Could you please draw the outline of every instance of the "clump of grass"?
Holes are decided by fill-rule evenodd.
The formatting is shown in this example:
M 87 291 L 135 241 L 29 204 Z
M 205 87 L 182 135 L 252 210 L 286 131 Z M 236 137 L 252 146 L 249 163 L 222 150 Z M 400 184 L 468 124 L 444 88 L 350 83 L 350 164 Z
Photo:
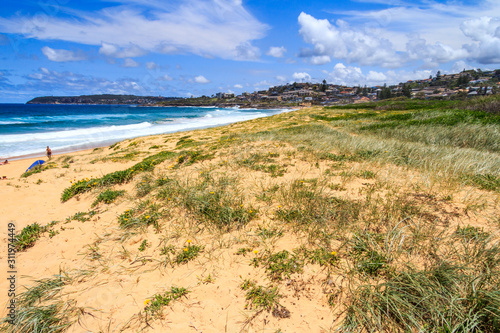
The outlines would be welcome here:
M 183 264 L 188 262 L 196 258 L 203 249 L 203 247 L 198 245 L 192 245 L 189 241 L 187 246 L 181 249 L 175 257 L 174 262 L 177 264 Z
M 64 190 L 61 197 L 61 201 L 64 202 L 70 199 L 76 195 L 90 191 L 93 188 L 116 185 L 126 183 L 132 180 L 135 175 L 137 174 L 154 170 L 155 166 L 172 157 L 175 156 L 175 153 L 164 151 L 146 158 L 132 167 L 125 170 L 113 172 L 102 177 L 94 179 L 85 178 L 74 183 L 68 188 Z
M 317 264 L 321 266 L 334 266 L 338 261 L 338 255 L 336 251 L 331 251 L 325 248 L 320 248 L 312 250 L 308 250 L 304 248 L 297 250 L 298 253 L 302 252 L 304 257 L 312 264 Z
M 136 208 L 127 210 L 121 214 L 118 218 L 118 222 L 121 228 L 126 229 L 133 229 L 146 228 L 152 224 L 156 229 L 159 229 L 159 219 L 162 214 L 159 210 L 159 206 L 154 204 L 150 204 L 146 201 L 139 204 Z
M 84 222 L 89 221 L 91 217 L 95 215 L 97 212 L 93 210 L 92 211 L 86 212 L 78 212 L 71 216 L 66 219 L 66 223 L 68 223 L 71 221 L 75 220 L 80 222 Z
M 300 256 L 296 254 L 284 250 L 273 254 L 267 251 L 261 255 L 252 259 L 252 263 L 255 267 L 259 267 L 261 265 L 265 268 L 266 272 L 271 280 L 276 281 L 281 281 L 284 277 L 290 278 L 291 275 L 295 273 L 302 273 L 304 264 L 304 259 Z
M 477 174 L 473 175 L 466 175 L 462 177 L 468 182 L 472 183 L 472 184 L 477 186 L 482 189 L 493 191 L 500 192 L 500 176 L 496 176 L 492 174 Z
M 408 269 L 401 272 L 385 282 L 377 285 L 362 286 L 355 290 L 340 331 L 344 332 L 393 331 L 460 332 L 496 332 L 500 330 L 500 294 L 498 290 L 498 270 L 493 273 L 467 271 L 464 267 L 456 266 L 444 262 L 433 267 L 423 270 Z M 494 257 L 499 253 L 497 248 Z
M 241 255 L 245 256 L 247 253 L 252 252 L 252 249 L 250 248 L 240 248 L 234 253 L 237 255 Z
M 282 186 L 280 193 L 280 200 L 283 204 L 275 212 L 276 217 L 284 222 L 291 223 L 297 228 L 302 229 L 305 227 L 311 230 L 336 228 L 350 224 L 358 219 L 363 205 L 358 201 L 339 198 L 326 193 L 325 186 L 321 183 L 312 184 L 308 185 L 302 181 L 296 181 L 286 186 Z
M 283 231 L 279 229 L 273 227 L 269 228 L 263 227 L 259 225 L 257 230 L 256 235 L 262 238 L 263 239 L 268 239 L 272 238 L 279 237 L 283 236 Z
M 260 171 L 271 174 L 271 177 L 279 177 L 283 176 L 286 171 L 286 167 L 276 163 L 275 162 L 274 158 L 280 157 L 279 153 L 269 153 L 265 154 L 255 153 L 249 157 L 238 162 L 239 165 L 245 166 L 251 169 L 256 171 Z
M 136 184 L 136 193 L 137 197 L 143 197 L 150 193 L 150 192 L 154 190 L 155 186 L 150 175 L 144 175 L 140 181 Z
M 376 241 L 372 240 L 377 238 L 377 234 L 373 237 L 366 233 L 359 235 L 355 235 L 354 237 L 352 249 L 353 256 L 356 263 L 356 267 L 358 271 L 369 275 L 374 276 L 378 275 L 384 268 L 386 268 L 389 261 L 381 252 L 377 247 Z
M 180 298 L 187 295 L 190 292 L 186 288 L 180 287 L 173 287 L 172 285 L 171 289 L 163 294 L 157 294 L 145 301 L 145 306 L 146 304 L 145 310 L 146 314 L 150 314 L 154 318 L 162 318 L 163 307 L 168 306 L 171 302 Z
M 32 286 L 26 287 L 25 291 L 16 296 L 16 315 L 13 319 L 8 317 L 2 318 L 0 325 L 0 330 L 11 333 L 18 332 L 40 332 L 57 333 L 64 332 L 75 322 L 75 318 L 79 310 L 75 307 L 75 302 L 71 302 L 54 301 L 54 298 L 60 295 L 62 288 L 71 282 L 71 278 L 66 275 L 59 275 L 52 278 L 44 279 L 36 281 Z
M 196 151 L 181 151 L 173 167 L 178 169 L 181 165 L 186 166 L 188 166 L 201 161 L 213 159 L 215 155 L 213 154 L 202 154 L 202 152 Z
M 125 190 L 115 190 L 107 189 L 99 194 L 96 199 L 92 204 L 92 208 L 101 202 L 107 204 L 109 204 L 115 201 L 118 197 L 123 195 L 125 194 Z
M 148 245 L 150 245 L 146 239 L 142 241 L 138 249 L 141 252 L 145 251 L 146 248 L 150 246 Z
M 50 162 L 42 165 L 38 165 L 34 167 L 30 170 L 22 174 L 21 177 L 25 178 L 30 176 L 34 174 L 40 173 L 47 170 L 52 169 L 56 167 L 56 165 L 54 162 Z
M 257 285 L 254 281 L 246 279 L 240 286 L 242 290 L 246 291 L 245 297 L 247 301 L 246 308 L 252 309 L 254 308 L 260 311 L 264 311 L 272 312 L 273 316 L 281 318 L 290 318 L 290 312 L 279 303 L 279 299 L 282 297 L 279 293 L 277 287 L 266 287 Z
M 221 176 L 217 178 L 204 171 L 194 183 L 188 183 L 183 186 L 177 181 L 169 181 L 159 192 L 158 197 L 168 200 L 176 196 L 176 204 L 185 208 L 201 222 L 205 223 L 209 226 L 221 231 L 226 232 L 236 228 L 240 228 L 256 217 L 258 213 L 257 209 L 250 206 L 245 207 L 244 198 L 240 192 L 239 184 L 236 179 L 225 176 Z
M 22 251 L 30 247 L 34 246 L 35 242 L 36 242 L 43 232 L 45 232 L 46 228 L 41 226 L 37 223 L 32 223 L 34 224 L 29 225 L 22 229 L 22 230 L 15 238 L 14 244 L 17 251 Z
M 489 237 L 490 233 L 484 232 L 483 228 L 474 227 L 469 225 L 468 225 L 464 227 L 457 227 L 456 231 L 455 232 L 456 237 L 460 238 L 466 241 L 466 242 L 475 241 L 482 241 Z

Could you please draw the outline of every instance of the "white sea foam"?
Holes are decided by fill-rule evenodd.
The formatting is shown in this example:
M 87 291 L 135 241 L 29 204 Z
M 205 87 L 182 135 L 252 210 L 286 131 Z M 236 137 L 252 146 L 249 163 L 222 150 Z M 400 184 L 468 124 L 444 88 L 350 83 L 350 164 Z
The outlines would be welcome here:
M 7 158 L 35 154 L 42 154 L 46 146 L 50 146 L 54 153 L 58 151 L 65 150 L 88 148 L 108 144 L 129 138 L 166 133 L 217 126 L 266 116 L 285 111 L 283 110 L 245 110 L 233 108 L 223 109 L 215 108 L 202 117 L 194 118 L 173 118 L 152 122 L 144 122 L 128 125 L 105 126 L 77 129 L 25 134 L 0 135 L 0 158 Z

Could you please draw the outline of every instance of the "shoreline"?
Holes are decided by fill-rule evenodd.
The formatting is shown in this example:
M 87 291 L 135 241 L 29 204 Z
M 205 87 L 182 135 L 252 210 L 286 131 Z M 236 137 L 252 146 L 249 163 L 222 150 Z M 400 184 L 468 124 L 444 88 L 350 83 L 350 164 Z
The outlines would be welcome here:
M 168 131 L 161 133 L 141 135 L 118 139 L 112 139 L 91 143 L 93 142 L 72 146 L 52 149 L 53 155 L 58 154 L 64 154 L 89 150 L 105 147 L 115 143 L 127 140 L 158 135 L 170 134 L 195 130 L 200 130 L 224 126 L 241 122 L 248 121 L 248 120 L 242 120 L 212 125 L 208 125 L 178 130 Z M 11 155 L 13 156 L 0 157 L 0 161 L 8 160 L 9 161 L 13 161 L 29 159 L 40 158 L 45 156 L 45 148 L 38 152 L 20 155 Z M 301 108 L 287 109 L 281 109 L 277 114 L 279 114 L 299 110 Z M 264 118 L 274 116 L 272 115 L 266 115 L 257 117 L 252 119 Z M 265 109 L 270 111 L 279 109 Z

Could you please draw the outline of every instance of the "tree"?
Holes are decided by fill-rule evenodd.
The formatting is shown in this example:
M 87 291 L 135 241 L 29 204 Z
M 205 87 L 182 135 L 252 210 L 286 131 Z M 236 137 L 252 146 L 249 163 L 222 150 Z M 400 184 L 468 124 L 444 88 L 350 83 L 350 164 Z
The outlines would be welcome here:
M 378 97 L 380 100 L 387 99 L 392 97 L 392 92 L 390 88 L 389 89 L 385 83 L 384 85 L 380 92 Z
M 403 84 L 402 91 L 403 96 L 408 97 L 406 98 L 411 98 L 412 96 L 412 91 L 409 84 Z
M 327 90 L 327 82 L 324 78 L 323 82 L 322 80 L 321 91 L 324 92 Z

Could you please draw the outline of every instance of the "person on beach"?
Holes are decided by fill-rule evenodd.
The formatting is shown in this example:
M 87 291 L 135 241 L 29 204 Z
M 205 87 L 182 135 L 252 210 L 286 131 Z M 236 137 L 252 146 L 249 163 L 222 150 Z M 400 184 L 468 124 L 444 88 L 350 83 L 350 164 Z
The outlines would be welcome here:
M 3 161 L 5 162 L 0 162 L 0 165 L 3 165 L 8 164 L 8 160 Z
M 48 147 L 47 145 L 46 154 L 49 160 L 51 159 L 52 152 L 50 148 L 49 149 L 49 145 Z

